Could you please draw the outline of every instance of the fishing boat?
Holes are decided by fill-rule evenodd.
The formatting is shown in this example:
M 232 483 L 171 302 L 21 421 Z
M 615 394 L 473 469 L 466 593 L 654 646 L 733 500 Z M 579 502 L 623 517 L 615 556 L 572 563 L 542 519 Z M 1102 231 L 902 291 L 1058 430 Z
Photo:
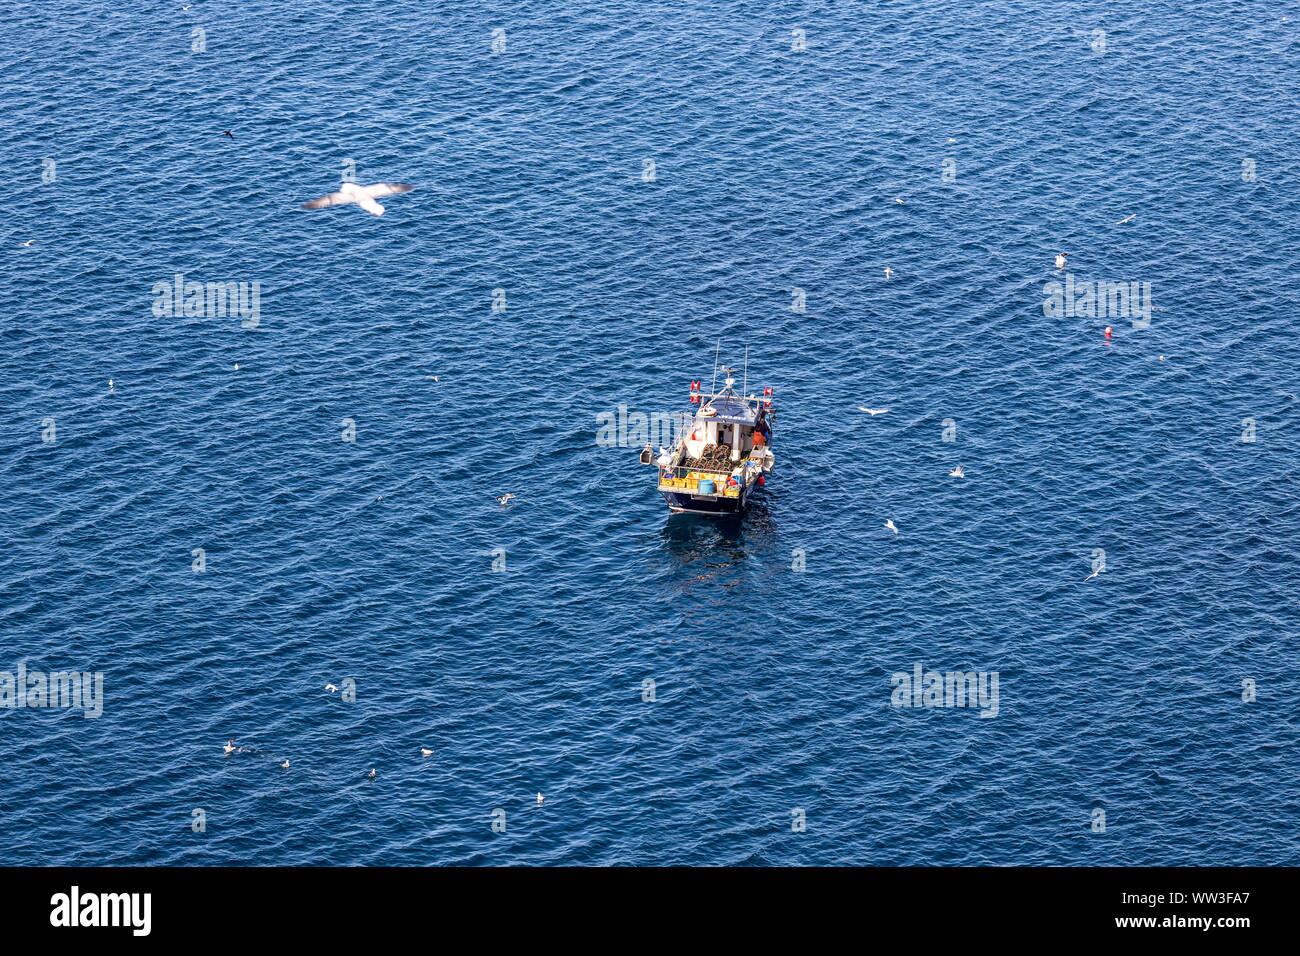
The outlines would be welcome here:
M 657 457 L 648 443 L 640 454 L 640 463 L 656 467 L 659 490 L 672 512 L 714 515 L 741 515 L 774 466 L 774 457 L 771 447 L 773 412 L 771 387 L 765 387 L 762 396 L 746 395 L 747 375 L 747 354 L 741 391 L 735 391 L 734 369 L 723 367 L 724 389 L 716 390 L 718 370 L 716 354 L 713 381 L 709 391 L 702 390 L 702 382 L 691 382 L 690 402 L 699 406 L 692 417 L 685 415 L 671 450 L 662 447 Z

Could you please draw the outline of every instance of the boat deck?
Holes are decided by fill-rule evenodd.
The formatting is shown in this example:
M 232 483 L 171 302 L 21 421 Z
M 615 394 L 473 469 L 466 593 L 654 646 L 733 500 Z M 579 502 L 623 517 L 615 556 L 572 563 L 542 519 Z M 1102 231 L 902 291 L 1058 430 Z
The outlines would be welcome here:
M 684 457 L 677 463 L 677 467 L 697 471 L 724 474 L 730 474 L 740 463 L 731 461 L 731 446 L 722 444 L 707 445 L 699 458 Z

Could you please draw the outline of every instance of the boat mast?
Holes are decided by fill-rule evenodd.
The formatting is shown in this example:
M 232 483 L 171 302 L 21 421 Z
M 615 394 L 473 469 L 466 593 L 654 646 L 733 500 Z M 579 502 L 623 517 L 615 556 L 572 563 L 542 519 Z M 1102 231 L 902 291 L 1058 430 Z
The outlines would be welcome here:
M 748 347 L 746 344 L 744 359 L 744 368 L 742 384 L 742 399 L 747 395 L 747 359 Z
M 713 379 L 711 387 L 711 393 L 716 393 L 716 377 L 718 356 L 720 349 L 720 337 L 717 342 L 717 346 L 715 348 L 715 361 L 713 371 Z

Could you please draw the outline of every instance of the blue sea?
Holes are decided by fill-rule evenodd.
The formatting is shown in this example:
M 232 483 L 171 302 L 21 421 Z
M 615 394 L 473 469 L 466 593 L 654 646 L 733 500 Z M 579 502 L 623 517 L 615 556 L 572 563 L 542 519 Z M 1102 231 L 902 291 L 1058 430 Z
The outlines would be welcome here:
M 883 2 L 216 2 L 6 3 L 0 23 L 0 150 L 6 174 L 0 223 L 0 864 L 185 865 L 1090 865 L 1300 864 L 1300 612 L 1300 255 L 1300 3 L 887 0 Z M 690 382 L 711 379 L 716 348 L 752 392 L 774 389 L 776 470 L 741 521 L 670 515 L 638 453 L 637 416 L 688 412 Z M 895 685 L 916 672 L 997 674 L 997 707 L 918 706 Z M 16 705 L 18 671 L 100 673 L 103 710 Z M 1049 304 L 1066 282 L 1150 290 L 1145 316 Z M 378 218 L 355 206 L 303 211 L 343 181 L 412 183 Z M 170 309 L 175 276 L 185 283 L 245 283 L 247 312 Z M 623 443 L 600 440 L 600 421 L 631 415 Z

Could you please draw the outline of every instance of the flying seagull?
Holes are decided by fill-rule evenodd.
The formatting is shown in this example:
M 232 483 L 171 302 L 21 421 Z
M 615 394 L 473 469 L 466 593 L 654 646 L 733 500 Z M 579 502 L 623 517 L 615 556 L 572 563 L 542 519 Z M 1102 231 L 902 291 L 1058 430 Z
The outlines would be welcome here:
M 25 247 L 30 247 L 30 245 L 36 240 L 32 239 L 30 239 L 21 245 Z
M 503 506 L 507 506 L 510 500 L 517 496 L 512 493 L 508 493 L 503 496 L 495 499 Z
M 233 739 L 230 739 L 227 744 L 223 746 L 223 751 L 227 754 L 234 752 L 235 748 Z
M 889 265 L 886 265 L 884 272 L 886 279 L 889 279 L 892 271 Z
M 1084 583 L 1099 575 L 1102 571 L 1099 569 L 1094 571 L 1091 575 L 1084 579 Z
M 896 536 L 899 532 L 891 518 L 886 520 L 884 527 L 892 531 Z
M 543 805 L 544 799 L 543 795 L 538 791 L 537 798 L 537 804 L 539 807 Z
M 1118 225 L 1123 224 L 1128 222 L 1134 218 L 1136 214 L 1134 213 L 1119 221 L 1113 224 Z
M 332 683 L 327 683 L 324 688 L 327 692 L 332 693 L 337 692 L 337 687 Z
M 949 476 L 952 477 L 964 478 L 964 466 L 959 465 L 949 472 Z
M 356 203 L 363 209 L 379 217 L 385 212 L 385 208 L 374 200 L 387 196 L 407 192 L 413 189 L 413 185 L 393 183 L 380 183 L 368 186 L 362 186 L 346 181 L 339 191 L 305 203 L 301 208 L 311 210 L 337 205 Z
M 874 409 L 858 406 L 858 410 L 870 414 L 873 418 L 877 415 L 887 413 L 890 409 Z

